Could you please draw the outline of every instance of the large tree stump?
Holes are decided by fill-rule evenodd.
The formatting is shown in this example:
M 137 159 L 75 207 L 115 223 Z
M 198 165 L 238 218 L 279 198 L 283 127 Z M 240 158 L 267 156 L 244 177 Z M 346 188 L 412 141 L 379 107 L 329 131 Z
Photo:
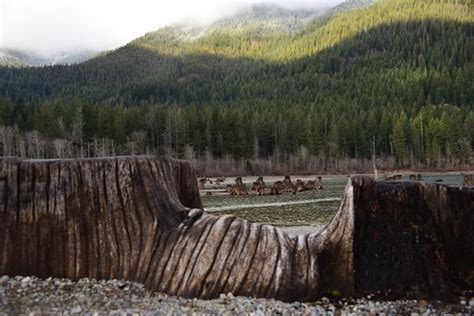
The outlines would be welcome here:
M 289 235 L 278 228 L 249 222 L 233 216 L 214 217 L 203 213 L 194 171 L 188 163 L 176 159 L 124 158 L 70 160 L 30 160 L 2 159 L 0 165 L 0 274 L 65 277 L 73 279 L 88 277 L 99 279 L 125 279 L 144 283 L 149 289 L 186 297 L 212 298 L 228 292 L 238 295 L 278 298 L 285 301 L 314 299 L 324 293 L 337 291 L 345 295 L 376 293 L 393 297 L 445 297 L 460 289 L 474 288 L 474 188 L 455 188 L 418 182 L 376 182 L 366 177 L 354 177 L 348 183 L 338 213 L 323 230 L 304 236 Z

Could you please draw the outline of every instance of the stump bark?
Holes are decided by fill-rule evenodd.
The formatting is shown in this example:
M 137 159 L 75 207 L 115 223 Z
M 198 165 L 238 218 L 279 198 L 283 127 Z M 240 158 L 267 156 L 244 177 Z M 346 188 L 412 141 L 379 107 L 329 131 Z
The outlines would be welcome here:
M 0 274 L 65 277 L 69 278 L 124 279 L 143 283 L 151 290 L 187 297 L 214 298 L 221 293 L 272 298 L 288 301 L 299 300 L 312 300 L 325 293 L 340 293 L 344 295 L 358 295 L 371 292 L 384 296 L 445 298 L 462 289 L 474 289 L 474 188 L 457 188 L 418 182 L 376 182 L 366 177 L 354 177 L 349 180 L 338 212 L 324 230 L 303 236 L 290 235 L 273 226 L 254 223 L 232 216 L 213 216 L 203 213 L 194 171 L 188 163 L 171 159 L 157 159 L 149 157 L 125 157 L 105 159 L 60 160 L 32 160 L 2 159 L 0 165 Z

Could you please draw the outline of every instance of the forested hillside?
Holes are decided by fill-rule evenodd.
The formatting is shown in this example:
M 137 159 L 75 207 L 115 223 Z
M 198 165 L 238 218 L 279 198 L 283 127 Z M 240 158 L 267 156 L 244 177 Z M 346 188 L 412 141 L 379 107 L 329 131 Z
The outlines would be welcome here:
M 474 144 L 474 65 L 472 60 L 474 25 L 474 15 L 468 1 L 444 0 L 383 0 L 367 7 L 368 1 L 351 1 L 326 12 L 296 11 L 264 6 L 221 20 L 210 26 L 174 26 L 150 33 L 119 49 L 79 65 L 24 69 L 0 68 L 0 125 L 7 126 L 0 148 L 5 155 L 22 149 L 25 155 L 92 155 L 116 153 L 157 153 L 172 152 L 180 156 L 227 158 L 249 162 L 250 168 L 256 160 L 268 159 L 272 162 L 289 163 L 304 169 L 308 164 L 322 168 L 333 162 L 351 159 L 370 159 L 374 153 L 400 165 L 445 167 L 471 164 Z M 34 144 L 18 143 L 18 139 L 32 137 L 32 132 L 46 144 L 42 152 L 33 150 Z

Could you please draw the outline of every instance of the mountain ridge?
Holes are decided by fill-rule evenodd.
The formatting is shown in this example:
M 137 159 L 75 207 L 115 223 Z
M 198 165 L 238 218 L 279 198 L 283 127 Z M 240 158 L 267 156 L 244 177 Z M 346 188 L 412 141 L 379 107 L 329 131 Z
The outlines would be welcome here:
M 240 8 L 236 13 L 207 24 L 193 23 L 176 23 L 145 34 L 120 48 L 101 52 L 88 50 L 57 53 L 51 56 L 46 56 L 35 52 L 12 48 L 0 48 L 0 67 L 38 67 L 60 65 L 68 65 L 81 63 L 97 57 L 104 56 L 131 45 L 142 45 L 150 48 L 149 44 L 155 42 L 164 45 L 174 46 L 199 39 L 207 35 L 218 34 L 237 34 L 251 36 L 258 34 L 271 37 L 286 34 L 293 34 L 302 30 L 310 23 L 314 23 L 322 17 L 332 15 L 336 12 L 344 12 L 372 4 L 376 0 L 348 0 L 334 7 L 312 8 L 287 8 L 271 3 L 259 3 Z M 256 30 L 250 30 L 250 25 L 256 25 Z
M 107 95 L 106 99 L 136 99 L 140 102 L 146 100 L 147 90 L 151 100 L 162 102 L 206 102 L 205 98 L 194 94 L 190 89 L 201 89 L 210 85 L 220 86 L 224 77 L 235 78 L 239 81 L 247 77 L 245 84 L 261 85 L 261 80 L 280 81 L 288 80 L 286 70 L 280 75 L 267 79 L 265 74 L 270 68 L 281 73 L 289 59 L 294 61 L 289 67 L 303 70 L 309 77 L 313 76 L 310 70 L 323 76 L 329 66 L 335 71 L 335 63 L 345 63 L 338 48 L 347 44 L 337 46 L 327 59 L 317 57 L 317 53 L 345 40 L 351 45 L 351 35 L 357 45 L 360 40 L 366 41 L 365 46 L 348 50 L 359 54 L 348 58 L 361 58 L 365 51 L 372 54 L 376 48 L 396 62 L 415 58 L 410 50 L 410 46 L 403 47 L 404 55 L 394 51 L 390 56 L 391 46 L 383 50 L 383 45 L 393 45 L 387 35 L 376 31 L 374 35 L 361 37 L 376 25 L 389 19 L 395 25 L 410 20 L 410 16 L 417 14 L 415 21 L 420 21 L 417 25 L 421 25 L 431 17 L 435 17 L 436 25 L 464 41 L 472 26 L 473 18 L 464 5 L 451 2 L 429 0 L 418 2 L 407 0 L 379 1 L 374 5 L 340 13 L 311 32 L 276 40 L 250 41 L 246 38 L 224 37 L 201 38 L 188 44 L 167 45 L 168 50 L 175 50 L 173 54 L 161 51 L 162 46 L 150 47 L 144 43 L 142 38 L 125 46 L 79 65 L 61 66 L 39 70 L 34 69 L 19 71 L 0 70 L 0 82 L 4 87 L 4 94 L 19 95 L 14 90 L 21 89 L 26 98 L 39 89 L 28 89 L 28 82 L 37 86 L 44 86 L 41 98 L 62 97 L 86 95 L 86 99 L 99 101 Z M 449 49 L 445 42 L 453 40 L 442 30 L 439 34 L 429 34 L 431 26 L 429 22 L 420 36 L 436 35 L 431 41 L 441 41 L 440 54 L 447 54 Z M 416 46 L 420 45 L 410 32 L 417 32 L 417 28 L 412 30 L 400 30 L 401 34 L 388 30 L 388 34 L 399 41 L 398 45 L 404 45 L 402 36 Z M 455 21 L 466 22 L 466 33 L 443 26 L 449 15 Z M 182 90 L 188 97 L 168 98 L 170 90 Z M 265 60 L 264 55 L 267 51 L 280 58 Z M 17 76 L 25 75 L 31 78 L 15 84 Z M 71 86 L 67 94 L 61 93 L 63 83 Z M 420 47 L 427 56 L 432 54 L 426 46 Z M 212 44 L 221 40 L 225 42 L 221 46 Z M 353 30 L 346 27 L 355 20 Z M 460 71 L 469 75 L 469 67 Z M 243 92 L 254 87 L 238 88 Z M 454 57 L 461 58 L 469 65 L 469 60 L 464 57 Z M 275 61 L 284 67 L 274 67 Z M 8 82 L 1 79 L 6 76 L 10 76 Z M 208 97 L 208 102 L 214 102 L 212 97 Z M 466 47 L 460 41 L 458 47 Z M 443 59 L 439 59 L 437 63 L 444 63 Z M 234 46 L 241 49 L 232 51 Z M 302 79 L 300 85 L 308 80 Z M 382 11 L 385 16 L 379 18 Z M 221 100 L 230 100 L 227 96 Z M 48 81 L 40 78 L 46 76 Z
M 230 158 L 238 160 L 262 157 L 295 165 L 318 161 L 318 166 L 331 164 L 338 159 L 371 159 L 374 148 L 377 155 L 396 160 L 400 164 L 439 166 L 469 163 L 474 147 L 474 108 L 472 40 L 474 33 L 474 17 L 467 4 L 457 1 L 423 0 L 392 0 L 338 14 L 300 34 L 267 39 L 253 43 L 247 36 L 211 37 L 170 48 L 172 54 L 133 43 L 78 65 L 20 69 L 0 68 L 0 93 L 6 100 L 0 100 L 0 125 L 15 126 L 21 131 L 37 130 L 54 140 L 68 126 L 83 126 L 83 141 L 93 144 L 97 138 L 111 140 L 126 153 L 130 142 L 143 144 L 139 152 L 173 152 L 182 157 L 190 147 L 198 157 Z M 266 49 L 262 45 L 273 48 L 272 55 L 258 55 Z M 287 38 L 296 39 L 298 45 L 288 45 Z M 79 134 L 71 127 L 71 139 Z M 277 51 L 277 47 L 285 47 L 286 51 Z

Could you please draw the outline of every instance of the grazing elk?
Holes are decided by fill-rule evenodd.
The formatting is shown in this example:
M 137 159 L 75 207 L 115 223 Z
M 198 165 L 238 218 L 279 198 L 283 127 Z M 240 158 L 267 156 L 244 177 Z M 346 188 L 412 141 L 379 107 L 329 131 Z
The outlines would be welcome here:
M 318 176 L 316 180 L 312 181 L 311 180 L 307 182 L 304 186 L 305 190 L 311 190 L 324 189 L 324 186 L 322 181 L 322 177 Z
M 231 184 L 227 184 L 225 188 L 225 191 L 229 193 L 233 192 L 232 191 L 233 185 Z
M 295 187 L 291 180 L 290 176 L 285 176 L 283 181 L 282 182 L 284 187 L 284 191 L 287 192 L 293 192 L 295 188 Z
M 276 181 L 271 189 L 270 194 L 273 195 L 280 195 L 285 191 L 285 187 L 282 181 Z
M 316 189 L 316 181 L 310 180 L 311 181 L 307 181 L 304 185 L 304 189 L 307 191 L 314 190 Z
M 266 186 L 264 180 L 263 182 L 263 177 L 258 177 L 257 181 L 253 182 L 253 187 L 252 185 L 251 191 L 256 191 L 259 196 L 262 195 L 266 194 L 265 193 Z
M 304 182 L 300 179 L 297 179 L 296 184 L 295 183 L 293 194 L 296 194 L 297 192 L 301 192 L 305 191 L 305 186 Z
M 237 177 L 235 180 L 235 184 L 233 185 L 230 193 L 232 194 L 230 195 L 247 195 L 248 193 L 247 188 L 243 182 L 241 177 Z
M 323 181 L 321 176 L 318 176 L 317 179 L 317 189 L 321 189 L 321 190 L 325 188 L 324 185 Z

